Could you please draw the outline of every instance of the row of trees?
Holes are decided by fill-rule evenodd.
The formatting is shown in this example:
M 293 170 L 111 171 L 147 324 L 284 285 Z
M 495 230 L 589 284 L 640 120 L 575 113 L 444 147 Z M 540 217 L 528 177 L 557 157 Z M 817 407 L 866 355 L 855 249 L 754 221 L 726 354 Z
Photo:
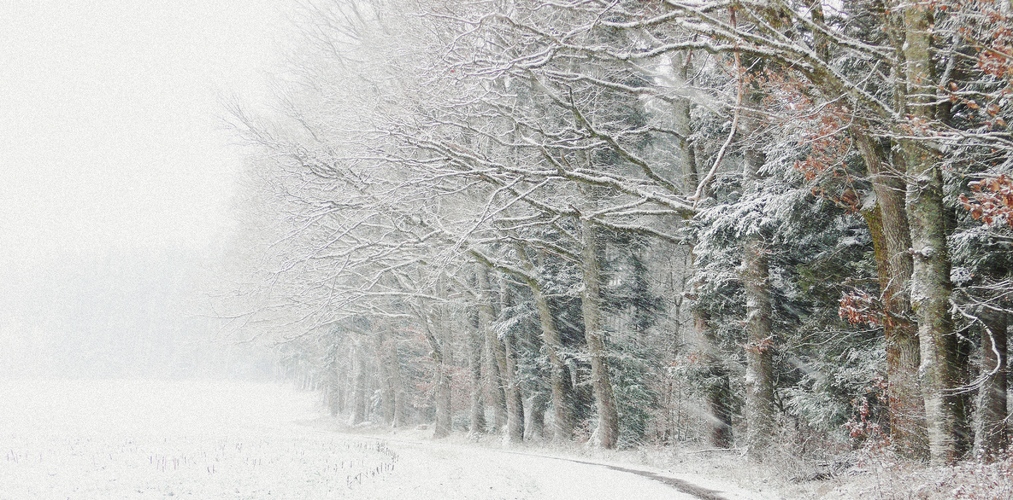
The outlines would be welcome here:
M 1013 190 L 1009 178 L 1013 41 L 1009 3 L 989 0 L 695 1 L 502 0 L 487 2 L 336 0 L 307 7 L 298 23 L 305 37 L 280 79 L 276 112 L 255 116 L 236 105 L 229 109 L 239 132 L 258 147 L 241 207 L 246 225 L 234 262 L 241 292 L 229 305 L 243 330 L 280 344 L 293 368 L 326 386 L 333 410 L 357 422 L 376 417 L 395 425 L 432 419 L 437 436 L 450 432 L 457 418 L 473 432 L 502 432 L 509 442 L 545 435 L 560 440 L 583 438 L 608 448 L 655 440 L 708 440 L 717 447 L 745 446 L 751 457 L 762 459 L 776 436 L 792 437 L 803 451 L 868 441 L 887 444 L 902 456 L 949 464 L 976 451 L 991 458 L 1008 446 L 1007 359 Z

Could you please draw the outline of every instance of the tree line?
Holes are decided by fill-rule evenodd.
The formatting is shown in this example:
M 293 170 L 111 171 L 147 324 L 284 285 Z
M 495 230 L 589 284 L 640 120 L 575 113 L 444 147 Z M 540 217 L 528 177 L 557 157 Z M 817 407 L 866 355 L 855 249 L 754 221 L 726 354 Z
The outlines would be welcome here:
M 331 0 L 307 4 L 295 20 L 302 36 L 276 80 L 276 99 L 265 113 L 229 104 L 230 121 L 254 149 L 237 209 L 242 216 L 230 266 L 235 292 L 221 304 L 243 334 L 277 345 L 288 369 L 323 389 L 334 414 L 398 426 L 428 423 L 440 437 L 459 427 L 475 433 L 501 433 L 508 443 L 529 439 L 584 440 L 609 449 L 646 443 L 707 442 L 718 448 L 741 447 L 761 461 L 778 442 L 806 455 L 864 445 L 886 446 L 899 456 L 942 464 L 976 456 L 993 459 L 1008 447 L 1007 365 L 1013 193 L 1008 117 L 1013 109 L 1013 35 L 1010 3 L 996 0 L 555 1 Z

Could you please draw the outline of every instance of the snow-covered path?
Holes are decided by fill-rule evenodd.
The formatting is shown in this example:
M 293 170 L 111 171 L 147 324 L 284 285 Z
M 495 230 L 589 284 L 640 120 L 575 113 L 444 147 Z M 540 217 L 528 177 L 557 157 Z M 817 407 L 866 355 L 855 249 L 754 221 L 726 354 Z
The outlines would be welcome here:
M 611 467 L 556 458 L 449 443 L 403 440 L 382 440 L 346 435 L 298 423 L 320 418 L 315 396 L 278 385 L 220 382 L 102 381 L 0 381 L 0 476 L 0 499 L 178 498 L 405 499 L 687 499 L 708 497 L 683 493 L 667 483 Z
M 399 466 L 389 478 L 372 486 L 363 498 L 392 499 L 398 498 L 527 499 L 697 499 L 660 482 L 622 471 L 612 470 L 604 466 L 522 453 L 513 453 L 467 446 L 434 442 L 417 443 L 400 441 L 387 441 L 389 446 L 398 450 L 400 457 Z

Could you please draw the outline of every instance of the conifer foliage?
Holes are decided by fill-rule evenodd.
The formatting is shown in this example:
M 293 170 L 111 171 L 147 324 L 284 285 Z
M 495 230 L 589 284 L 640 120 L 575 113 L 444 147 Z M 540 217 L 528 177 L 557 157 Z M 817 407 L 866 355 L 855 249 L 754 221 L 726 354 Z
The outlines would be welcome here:
M 583 441 L 606 448 L 681 442 L 745 448 L 752 459 L 765 460 L 780 443 L 807 457 L 863 445 L 885 447 L 903 457 L 946 464 L 977 455 L 994 460 L 1009 446 L 1007 389 L 1013 208 L 1011 7 L 1007 1 L 794 0 L 770 2 L 665 1 L 463 2 L 379 0 L 330 0 L 308 4 L 297 21 L 305 36 L 284 70 L 273 111 L 253 114 L 240 105 L 229 108 L 237 133 L 255 146 L 244 199 L 237 204 L 245 231 L 234 247 L 234 297 L 225 303 L 240 335 L 277 345 L 291 371 L 323 390 L 333 412 L 352 424 L 431 425 L 437 438 L 451 432 L 500 433 L 507 444 L 530 440 Z

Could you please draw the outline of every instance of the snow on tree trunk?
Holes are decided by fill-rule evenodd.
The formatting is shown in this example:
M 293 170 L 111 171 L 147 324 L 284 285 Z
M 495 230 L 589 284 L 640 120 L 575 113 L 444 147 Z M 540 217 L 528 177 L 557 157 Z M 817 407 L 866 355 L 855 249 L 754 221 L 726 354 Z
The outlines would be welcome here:
M 949 279 L 950 263 L 947 255 L 942 198 L 942 178 L 937 168 L 922 169 L 917 153 L 913 158 L 909 158 L 909 171 L 914 179 L 908 190 L 908 206 L 912 230 L 912 249 L 915 254 L 912 281 L 912 306 L 919 320 L 920 357 L 921 361 L 919 371 L 925 407 L 930 457 L 933 464 L 953 463 L 957 458 L 958 401 L 952 393 L 957 386 L 958 376 L 956 353 L 957 346 L 949 311 L 949 301 L 951 286 Z M 922 158 L 926 163 L 932 160 Z
M 502 381 L 502 376 L 499 366 L 497 352 L 501 346 L 492 327 L 492 305 L 484 304 L 479 308 L 484 332 L 484 356 L 486 392 L 486 405 L 492 408 L 493 414 L 493 432 L 500 432 L 506 424 L 506 399 Z
M 601 316 L 602 305 L 600 291 L 601 269 L 598 232 L 591 221 L 581 219 L 582 231 L 582 266 L 584 285 L 582 300 L 582 309 L 585 331 L 585 337 L 592 365 L 591 376 L 595 403 L 598 414 L 598 420 L 594 435 L 597 445 L 603 448 L 611 449 L 617 445 L 619 428 L 617 405 L 609 373 L 609 366 Z
M 759 235 L 747 237 L 744 249 L 744 271 L 743 276 L 746 298 L 746 365 L 745 384 L 746 390 L 745 415 L 747 430 L 746 440 L 750 459 L 759 460 L 769 446 L 774 422 L 772 358 L 773 350 L 773 340 L 771 328 L 771 307 L 768 286 L 768 265 L 765 245 Z
M 746 302 L 746 314 L 745 323 L 746 337 L 745 354 L 746 360 L 745 383 L 746 392 L 744 417 L 747 425 L 746 445 L 749 458 L 753 460 L 761 460 L 769 446 L 774 426 L 773 362 L 772 308 L 769 287 L 768 249 L 760 228 L 748 228 L 744 239 L 742 277 Z M 747 193 L 756 193 L 761 181 L 760 170 L 767 159 L 757 144 L 748 146 L 744 154 L 744 188 Z M 748 113 L 742 124 L 742 137 L 755 139 L 751 137 L 759 128 L 758 117 Z M 759 107 L 761 96 L 758 91 L 749 91 L 750 106 Z
M 560 354 L 563 347 L 559 333 L 555 326 L 550 306 L 540 288 L 537 284 L 532 287 L 542 329 L 543 340 L 547 348 L 550 364 L 550 378 L 553 413 L 553 438 L 558 441 L 565 441 L 571 439 L 573 432 L 573 411 L 568 386 L 566 382 L 567 369 Z
M 919 346 L 916 325 L 913 321 L 907 285 L 910 281 L 913 267 L 910 252 L 910 233 L 905 210 L 905 188 L 902 176 L 896 171 L 888 172 L 884 170 L 882 149 L 864 132 L 855 132 L 854 136 L 868 168 L 877 201 L 875 208 L 866 210 L 865 217 L 872 239 L 884 311 L 883 323 L 888 381 L 887 392 L 891 443 L 899 455 L 914 459 L 928 458 L 928 445 L 925 430 L 924 402 L 918 384 Z
M 958 459 L 958 435 L 960 412 L 959 399 L 954 393 L 959 381 L 956 338 L 949 310 L 949 301 L 952 288 L 945 227 L 946 217 L 943 201 L 943 179 L 935 155 L 927 145 L 909 137 L 900 140 L 906 161 L 907 183 L 906 209 L 910 226 L 913 261 L 911 288 L 911 304 L 918 320 L 918 334 L 920 346 L 920 380 L 925 406 L 927 432 L 931 463 L 936 464 L 952 463 Z M 910 122 L 905 126 L 918 134 L 934 119 L 935 81 L 933 71 L 931 26 L 933 22 L 930 9 L 926 6 L 910 6 L 903 9 L 904 42 L 902 50 L 904 58 L 904 74 L 907 86 L 903 91 Z
M 692 114 L 692 103 L 688 97 L 677 97 L 672 101 L 674 124 L 674 129 L 678 135 L 676 139 L 678 143 L 678 160 L 681 164 L 683 179 L 683 190 L 687 193 L 693 193 L 699 183 L 695 146 L 691 138 L 693 133 Z M 693 68 L 690 56 L 686 53 L 679 52 L 672 56 L 673 88 L 690 88 L 689 77 Z M 700 196 L 706 196 L 706 192 L 702 192 Z
M 769 278 L 768 248 L 760 227 L 746 228 L 743 245 L 742 278 L 746 303 L 745 331 L 746 335 L 745 354 L 746 359 L 745 382 L 746 395 L 744 416 L 747 427 L 746 443 L 748 456 L 752 460 L 761 460 L 769 446 L 774 426 L 775 410 L 774 406 L 772 309 Z M 745 196 L 757 195 L 761 183 L 760 170 L 766 162 L 766 157 L 754 136 L 760 130 L 760 117 L 744 109 L 740 133 L 745 140 L 754 141 L 744 150 L 743 177 Z M 759 90 L 752 88 L 744 91 L 748 94 L 746 101 L 750 109 L 760 109 L 763 94 Z

